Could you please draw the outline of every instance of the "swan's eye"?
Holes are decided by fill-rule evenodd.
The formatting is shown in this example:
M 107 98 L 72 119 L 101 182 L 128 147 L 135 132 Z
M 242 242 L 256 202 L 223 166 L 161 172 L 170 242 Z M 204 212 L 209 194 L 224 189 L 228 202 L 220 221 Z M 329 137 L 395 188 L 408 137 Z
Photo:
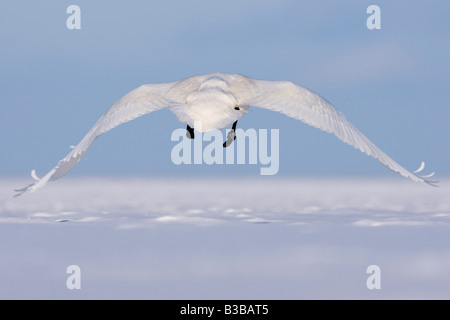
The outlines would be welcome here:
M 240 109 L 237 105 L 236 107 L 235 105 L 234 110 L 240 110 Z

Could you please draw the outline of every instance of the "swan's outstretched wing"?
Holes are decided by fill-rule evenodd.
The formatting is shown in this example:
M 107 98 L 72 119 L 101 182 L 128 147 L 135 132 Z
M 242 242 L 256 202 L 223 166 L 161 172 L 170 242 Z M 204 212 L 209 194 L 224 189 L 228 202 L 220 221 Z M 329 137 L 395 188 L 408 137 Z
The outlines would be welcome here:
M 270 81 L 254 80 L 252 88 L 248 88 L 250 93 L 240 103 L 247 105 L 251 105 L 279 112 L 327 132 L 336 135 L 339 139 L 348 144 L 373 157 L 389 169 L 415 181 L 427 183 L 433 185 L 437 182 L 426 179 L 434 175 L 420 176 L 413 174 L 422 171 L 424 164 L 422 163 L 419 169 L 412 173 L 401 166 L 382 151 L 367 138 L 346 119 L 343 114 L 322 97 L 307 89 L 290 82 L 280 81 Z
M 151 112 L 177 104 L 177 103 L 169 100 L 165 97 L 168 91 L 175 83 L 174 82 L 162 84 L 151 84 L 143 85 L 130 92 L 117 101 L 95 124 L 77 146 L 75 146 L 67 156 L 63 159 L 49 172 L 43 177 L 39 179 L 33 169 L 32 173 L 32 177 L 37 181 L 24 188 L 14 191 L 18 192 L 15 197 L 19 196 L 28 190 L 33 191 L 42 187 L 49 181 L 55 180 L 61 177 L 69 171 L 84 155 L 95 140 L 104 133 L 121 124 L 132 120 L 138 117 Z

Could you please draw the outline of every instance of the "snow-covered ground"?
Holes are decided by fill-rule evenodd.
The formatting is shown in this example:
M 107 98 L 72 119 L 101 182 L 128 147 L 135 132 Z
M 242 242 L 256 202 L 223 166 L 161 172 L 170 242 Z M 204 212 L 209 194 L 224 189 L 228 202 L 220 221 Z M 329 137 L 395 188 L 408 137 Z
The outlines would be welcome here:
M 75 178 L 65 177 L 40 190 L 13 199 L 13 189 L 29 184 L 28 180 L 2 178 L 0 182 L 0 299 L 80 299 L 128 299 L 355 299 L 381 299 L 450 298 L 450 188 L 448 179 L 440 182 L 440 189 L 400 179 L 316 179 L 259 177 L 249 178 Z M 368 290 L 366 268 L 371 265 L 379 265 L 381 289 Z M 68 290 L 66 281 L 71 274 L 65 273 L 69 265 L 79 265 L 81 289 Z

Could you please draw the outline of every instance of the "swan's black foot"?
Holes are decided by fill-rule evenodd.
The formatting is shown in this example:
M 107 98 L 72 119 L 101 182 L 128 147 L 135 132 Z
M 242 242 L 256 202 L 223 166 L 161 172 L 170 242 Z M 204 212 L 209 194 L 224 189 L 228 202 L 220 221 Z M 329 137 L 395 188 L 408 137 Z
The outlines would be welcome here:
M 190 139 L 194 139 L 195 135 L 194 134 L 194 130 L 195 129 L 191 128 L 188 124 L 186 130 L 186 137 Z
M 233 123 L 232 130 L 228 133 L 227 138 L 227 139 L 223 144 L 223 146 L 224 148 L 229 146 L 235 139 L 236 141 L 236 136 L 235 129 L 236 131 L 237 120 Z

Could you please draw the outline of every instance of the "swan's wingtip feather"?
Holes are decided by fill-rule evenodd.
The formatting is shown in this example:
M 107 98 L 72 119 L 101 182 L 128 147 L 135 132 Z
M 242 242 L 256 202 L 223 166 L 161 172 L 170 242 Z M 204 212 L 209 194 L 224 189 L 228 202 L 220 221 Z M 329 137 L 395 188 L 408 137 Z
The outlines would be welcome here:
M 418 169 L 413 172 L 414 173 L 418 173 L 422 171 L 423 171 L 423 170 L 425 167 L 425 163 L 426 162 L 422 161 Z
M 49 180 L 56 171 L 57 168 L 53 168 L 50 172 L 47 173 L 44 177 L 40 178 L 37 177 L 35 170 L 32 170 L 31 174 L 33 178 L 33 179 L 37 181 L 21 189 L 13 190 L 18 193 L 13 197 L 17 197 L 21 195 L 27 191 L 33 192 L 38 189 L 39 189 L 45 186 Z
M 435 174 L 435 172 L 431 172 L 433 173 L 421 175 L 417 175 L 422 181 L 423 182 L 435 187 L 439 187 L 438 183 L 440 181 L 432 180 L 427 179 L 430 178 L 434 176 Z M 422 161 L 419 167 L 416 171 L 412 172 L 415 174 L 422 172 L 425 167 L 425 163 L 426 162 Z
M 31 172 L 31 174 L 32 178 L 36 181 L 38 181 L 41 179 L 37 176 L 36 171 L 34 168 Z
M 439 181 L 433 180 L 424 180 L 424 182 L 428 184 L 429 185 L 430 185 L 434 187 L 439 187 Z
M 435 175 L 435 172 L 434 172 L 430 173 L 431 174 L 420 176 L 423 178 L 429 178 Z
M 14 196 L 14 198 L 16 198 L 23 194 L 24 193 L 29 190 L 31 190 L 31 192 L 34 190 L 33 185 L 34 187 L 34 183 L 32 184 L 31 184 L 25 187 L 20 189 L 17 189 L 13 190 L 17 193 Z
M 31 177 L 37 182 L 33 183 L 23 188 L 19 189 L 16 189 L 13 191 L 17 193 L 12 197 L 16 198 L 20 196 L 29 190 L 32 192 L 36 189 L 35 185 L 38 181 L 42 180 L 37 176 L 35 168 L 31 172 Z

